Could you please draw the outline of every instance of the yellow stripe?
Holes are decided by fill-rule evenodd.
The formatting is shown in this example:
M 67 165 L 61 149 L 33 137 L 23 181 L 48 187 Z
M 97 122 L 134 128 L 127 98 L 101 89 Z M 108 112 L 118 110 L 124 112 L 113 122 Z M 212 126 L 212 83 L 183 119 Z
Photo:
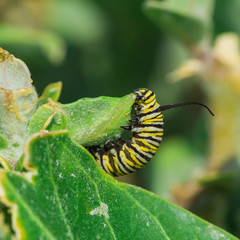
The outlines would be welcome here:
M 143 103 L 147 104 L 152 103 L 155 99 L 156 98 L 155 93 L 153 96 L 148 99 Z M 149 95 L 148 93 L 148 96 L 153 93 L 151 91 Z
M 137 165 L 134 165 L 137 167 L 139 166 L 136 166 L 139 165 L 140 166 L 144 166 L 144 164 L 138 161 L 138 160 L 135 156 L 135 154 L 133 150 L 129 148 L 125 145 L 125 148 L 129 153 L 131 157 L 137 164 Z
M 119 153 L 122 158 L 122 162 L 123 161 L 130 166 L 135 166 L 135 164 L 129 160 L 128 159 L 125 154 L 123 150 L 121 150 L 120 153 Z
M 161 113 L 160 115 L 153 117 L 152 118 L 151 113 L 149 113 L 149 115 L 144 116 L 144 121 L 150 119 L 148 120 L 153 119 L 157 119 L 161 121 L 163 121 L 163 117 Z
M 150 108 L 148 108 L 149 113 L 150 112 L 159 106 L 159 104 L 154 104 L 154 106 Z
M 132 147 L 135 147 L 138 151 L 144 153 L 142 154 L 147 153 L 151 154 L 152 150 L 154 154 L 155 152 L 157 152 L 152 149 L 146 148 L 148 147 L 140 146 L 139 144 L 135 143 L 131 144 L 134 146 Z
M 163 122 L 163 118 L 161 121 L 161 119 L 157 119 L 156 118 L 152 119 L 147 119 L 142 121 L 142 123 L 146 123 L 144 124 L 155 122 L 161 122 L 159 123 Z
M 105 165 L 113 174 L 114 172 L 114 171 L 112 167 L 109 162 L 109 157 L 107 155 L 103 155 L 103 160 L 105 161 Z
M 117 158 L 113 156 L 114 165 L 117 171 L 120 175 L 123 175 L 124 174 L 120 169 L 117 163 L 116 159 Z
M 149 147 L 153 150 L 156 150 L 157 152 L 158 149 L 159 148 L 152 145 L 149 143 L 144 139 L 137 138 L 136 140 L 142 142 L 142 144 L 143 144 Z
M 152 93 L 152 91 L 148 90 L 145 95 L 144 97 L 147 97 L 151 95 Z
M 137 134 L 140 136 L 154 136 L 158 137 L 163 136 L 163 132 L 150 133 L 146 132 L 141 132 Z
M 164 129 L 155 127 L 156 129 L 145 128 L 141 129 L 141 132 L 139 130 L 139 133 L 145 133 L 149 133 L 153 135 L 155 134 L 159 134 L 160 137 L 161 135 L 160 134 L 164 135 L 163 134 L 163 130 Z M 154 127 L 153 125 L 152 127 Z

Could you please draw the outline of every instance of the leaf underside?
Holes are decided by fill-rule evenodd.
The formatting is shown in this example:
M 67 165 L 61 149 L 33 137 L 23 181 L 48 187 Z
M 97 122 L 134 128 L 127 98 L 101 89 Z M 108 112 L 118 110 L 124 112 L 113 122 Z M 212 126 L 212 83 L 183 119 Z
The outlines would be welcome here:
M 5 203 L 12 208 L 14 229 L 19 239 L 120 239 L 175 239 L 179 240 L 208 239 L 235 239 L 234 237 L 222 230 L 202 220 L 190 213 L 166 201 L 151 193 L 136 187 L 119 182 L 102 171 L 90 154 L 82 147 L 72 142 L 67 132 L 60 131 L 52 133 L 42 133 L 35 136 L 29 141 L 25 151 L 24 166 L 29 169 L 29 173 L 21 174 L 2 170 L 0 174 L 0 194 Z
M 29 136 L 42 130 L 47 121 L 53 116 L 46 128 L 49 132 L 67 129 L 69 132 L 72 139 L 77 143 L 86 146 L 90 146 L 103 144 L 106 140 L 111 139 L 115 140 L 115 139 L 119 138 L 124 130 L 121 127 L 129 124 L 128 120 L 130 119 L 131 108 L 135 99 L 135 94 L 129 94 L 120 98 L 112 97 L 84 98 L 78 100 L 78 101 L 68 104 L 62 104 L 51 102 L 40 107 L 35 113 L 29 125 L 28 134 Z

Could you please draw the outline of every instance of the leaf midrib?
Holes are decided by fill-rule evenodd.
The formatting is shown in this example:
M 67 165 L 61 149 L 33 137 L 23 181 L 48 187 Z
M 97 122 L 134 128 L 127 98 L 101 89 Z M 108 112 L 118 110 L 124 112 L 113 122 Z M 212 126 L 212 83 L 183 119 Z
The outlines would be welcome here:
M 53 187 L 55 196 L 56 196 L 58 206 L 59 206 L 60 213 L 63 219 L 65 225 L 68 231 L 71 235 L 70 236 L 69 235 L 70 239 L 74 240 L 73 234 L 69 225 L 66 218 L 65 214 L 64 214 L 62 205 L 60 199 L 57 189 L 57 187 L 54 179 L 53 174 L 50 155 L 50 147 L 48 141 L 48 139 L 46 139 L 47 148 L 48 164 L 50 176 L 49 177 Z
M 100 196 L 98 188 L 96 183 L 86 171 L 81 165 L 78 160 L 69 148 L 62 142 L 63 147 L 71 154 L 74 160 L 75 160 L 79 167 L 83 172 L 90 180 L 94 186 L 95 188 L 96 194 L 97 192 L 97 196 L 99 203 L 99 207 L 102 201 L 101 197 Z M 114 240 L 117 240 L 116 236 L 112 227 L 108 219 L 104 216 L 105 220 L 111 231 L 110 232 L 112 233 Z
M 26 204 L 24 200 L 21 196 L 16 190 L 15 186 L 12 183 L 7 177 L 6 179 L 8 185 L 12 191 L 15 195 L 16 199 L 18 199 L 19 203 L 22 204 L 23 208 L 25 208 L 27 212 L 28 212 L 30 217 L 34 220 L 34 222 L 38 224 L 41 229 L 45 232 L 48 239 L 52 239 L 54 240 L 56 239 L 52 234 L 45 226 L 42 222 L 41 218 L 40 220 L 38 216 L 38 214 L 37 216 L 33 210 Z M 16 220 L 17 222 L 17 217 Z M 24 180 L 26 180 L 25 178 Z

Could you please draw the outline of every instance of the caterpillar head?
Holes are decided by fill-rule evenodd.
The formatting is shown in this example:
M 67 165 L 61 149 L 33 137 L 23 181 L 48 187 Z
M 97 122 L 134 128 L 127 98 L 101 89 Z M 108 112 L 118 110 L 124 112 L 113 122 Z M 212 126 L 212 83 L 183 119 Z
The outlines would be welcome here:
M 155 100 L 155 93 L 150 90 L 143 88 L 141 88 L 134 91 L 135 96 L 136 94 L 136 98 L 135 102 L 140 105 L 147 105 L 151 103 Z
M 156 99 L 155 93 L 150 90 L 143 88 L 141 88 L 134 91 L 135 96 L 136 94 L 136 99 L 134 104 L 134 108 L 136 109 L 138 113 L 141 111 L 145 111 L 147 109 L 153 104 L 156 102 L 155 97 Z

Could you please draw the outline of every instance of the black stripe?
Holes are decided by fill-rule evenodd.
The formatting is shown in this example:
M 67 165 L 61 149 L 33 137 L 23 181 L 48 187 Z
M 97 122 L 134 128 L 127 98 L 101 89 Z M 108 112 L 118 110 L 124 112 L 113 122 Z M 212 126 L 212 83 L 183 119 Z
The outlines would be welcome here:
M 132 149 L 143 158 L 147 161 L 150 161 L 152 159 L 148 157 L 141 152 L 133 146 L 131 146 Z M 144 166 L 145 165 L 147 164 L 143 162 Z M 141 160 L 139 159 L 138 159 L 139 161 Z
M 157 113 L 157 112 L 161 113 L 160 109 L 160 105 L 158 108 L 152 111 L 150 111 L 146 113 L 142 113 L 137 115 L 139 117 L 141 117 L 152 114 L 153 113 Z M 156 118 L 155 116 L 154 118 Z
M 149 121 L 156 119 L 158 120 L 156 121 L 163 122 L 163 118 L 162 120 L 161 117 L 162 119 L 161 114 L 160 112 L 159 115 L 155 116 L 151 116 L 151 112 L 149 115 L 143 116 L 143 118 L 144 119 L 138 122 Z M 139 117 L 139 121 L 140 120 L 142 117 Z
M 131 166 L 128 164 L 130 167 L 136 170 L 140 169 L 136 167 L 135 167 L 137 164 L 137 166 L 142 167 L 140 166 L 131 158 L 130 154 L 127 150 L 126 148 L 124 151 L 123 151 L 126 156 L 126 158 L 134 164 L 135 164 L 135 165 L 135 166 L 132 166 Z
M 150 133 L 151 135 L 151 133 L 155 134 L 159 133 L 163 133 L 163 131 L 152 131 L 154 130 L 145 131 L 148 129 L 142 129 L 144 130 L 140 130 L 142 131 L 137 133 L 144 133 L 142 134 L 146 133 Z M 162 130 L 163 130 L 163 129 L 162 128 Z M 161 134 L 161 136 L 162 136 L 162 135 Z M 160 137 L 160 136 L 159 135 L 159 137 Z
M 135 147 L 135 148 L 138 152 L 142 154 L 141 156 L 145 158 L 152 158 L 154 156 L 155 152 L 142 150 L 143 149 L 139 149 Z M 138 147 L 145 147 L 143 146 L 142 146 L 136 143 Z M 147 157 L 148 153 L 150 155 L 152 155 L 152 157 Z M 146 159 L 148 162 L 150 159 L 149 160 Z M 149 150 L 150 150 L 150 149 L 148 146 Z
M 141 152 L 137 150 L 133 145 L 132 147 L 132 145 L 129 141 L 128 146 L 128 147 L 132 149 L 132 150 L 138 154 L 147 161 L 151 161 L 149 160 L 152 159 L 146 156 Z M 139 161 L 143 164 L 145 165 L 147 163 L 142 162 L 142 160 L 140 159 L 137 160 Z
M 159 140 L 152 138 L 154 137 L 148 136 L 138 136 L 138 133 L 137 133 L 133 135 L 135 136 L 133 137 L 143 139 L 148 139 L 154 141 L 159 144 L 158 147 L 162 141 L 163 140 Z
M 103 163 L 103 161 L 104 161 L 102 157 L 104 156 L 102 155 L 100 155 L 100 160 L 99 160 L 101 168 L 107 173 L 108 173 L 108 172 L 105 167 Z M 110 170 L 110 172 L 111 172 L 111 171 Z
M 108 166 L 106 166 L 109 171 L 112 175 L 115 175 L 114 169 L 114 167 L 112 171 Z M 102 157 L 105 156 L 108 158 L 110 157 L 106 154 L 105 154 L 103 155 L 102 156 Z M 111 165 L 110 160 L 109 158 L 109 163 L 112 168 L 112 163 Z M 107 162 L 106 161 L 106 160 L 103 159 L 103 161 Z
M 147 108 L 150 109 L 156 104 L 156 103 L 153 99 L 153 103 Z
M 141 100 L 145 94 L 150 90 L 146 89 L 138 89 L 134 91 L 134 94 L 138 96 L 137 97 L 136 100 L 140 100 L 139 96 L 140 98 L 141 96 Z M 141 90 L 145 90 L 145 92 L 140 91 Z M 140 96 L 139 91 L 141 94 Z
M 150 127 L 154 127 L 163 129 L 163 124 L 147 124 L 139 123 L 141 124 L 136 124 L 138 125 L 134 126 L 134 128 L 143 127 L 141 128 Z
M 149 90 L 148 89 L 144 89 L 145 92 L 143 92 L 139 91 L 144 95 L 146 95 L 146 94 Z M 141 90 L 143 90 L 142 88 Z
M 146 147 L 150 149 L 151 151 L 152 149 L 152 148 L 146 145 L 144 145 L 146 144 L 142 142 L 137 139 L 142 139 L 143 140 L 152 146 L 158 148 L 159 146 L 156 142 L 157 145 L 154 144 L 147 141 L 145 140 L 147 139 L 143 139 L 139 137 L 140 138 L 135 138 L 135 142 L 136 141 L 140 143 L 138 144 Z
M 132 170 L 127 168 L 127 166 L 125 166 L 125 165 L 120 157 L 120 156 L 119 152 L 121 151 L 115 151 L 117 152 L 117 156 L 120 163 L 127 172 L 132 173 L 133 171 Z
M 152 92 L 149 96 L 144 99 L 144 102 L 151 98 L 154 94 L 154 92 Z M 149 91 L 148 91 L 144 94 L 146 95 Z M 153 99 L 153 101 L 154 101 L 154 100 Z
M 108 154 L 109 160 L 109 162 L 112 167 L 114 171 L 113 175 L 114 173 L 114 176 L 118 176 L 117 173 L 121 174 L 125 174 L 120 170 L 122 169 L 119 169 L 119 173 L 115 166 L 114 164 L 114 160 L 112 154 L 110 153 Z
M 142 150 L 143 155 L 144 153 L 152 155 L 156 155 L 155 154 L 156 151 L 152 148 L 146 145 L 140 141 L 137 141 L 135 138 L 135 141 L 138 146 L 146 148 L 148 150 Z
M 130 147 L 134 152 L 138 153 L 138 149 L 137 151 L 134 147 L 132 147 L 131 143 L 132 145 L 132 139 L 130 139 L 130 140 L 126 142 L 126 143 L 129 149 Z M 144 165 L 146 165 L 146 163 L 141 160 L 142 159 L 139 159 L 136 157 L 138 161 Z M 145 155 L 143 158 L 145 159 Z M 141 156 L 140 153 L 139 155 Z M 142 165 L 141 167 L 143 167 Z

